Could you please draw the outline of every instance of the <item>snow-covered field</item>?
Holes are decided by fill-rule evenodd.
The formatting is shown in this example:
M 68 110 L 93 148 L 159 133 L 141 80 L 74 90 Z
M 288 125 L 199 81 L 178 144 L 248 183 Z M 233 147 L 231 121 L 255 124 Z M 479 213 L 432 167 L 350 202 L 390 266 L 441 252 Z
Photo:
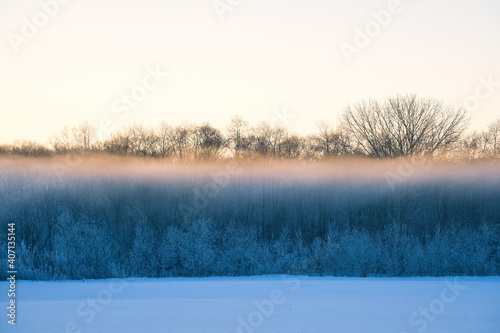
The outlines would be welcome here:
M 500 277 L 420 278 L 353 278 L 274 276 L 261 277 L 211 278 L 118 279 L 90 281 L 38 282 L 18 281 L 16 287 L 16 326 L 8 324 L 7 308 L 9 284 L 5 281 L 0 282 L 2 315 L 0 325 L 0 332 L 35 332 L 39 333 L 92 332 L 112 333 L 117 332 L 288 332 L 459 332 L 487 332 L 500 333 Z

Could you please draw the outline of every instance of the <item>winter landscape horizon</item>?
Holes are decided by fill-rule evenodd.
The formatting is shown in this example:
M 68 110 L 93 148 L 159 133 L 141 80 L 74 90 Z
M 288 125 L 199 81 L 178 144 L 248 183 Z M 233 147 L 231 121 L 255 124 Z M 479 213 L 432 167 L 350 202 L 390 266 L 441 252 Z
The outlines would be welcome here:
M 288 332 L 416 333 L 443 332 L 500 333 L 500 43 L 500 4 L 494 0 L 416 0 L 192 0 L 100 0 L 1 0 L 0 5 L 0 293 L 0 333 Z

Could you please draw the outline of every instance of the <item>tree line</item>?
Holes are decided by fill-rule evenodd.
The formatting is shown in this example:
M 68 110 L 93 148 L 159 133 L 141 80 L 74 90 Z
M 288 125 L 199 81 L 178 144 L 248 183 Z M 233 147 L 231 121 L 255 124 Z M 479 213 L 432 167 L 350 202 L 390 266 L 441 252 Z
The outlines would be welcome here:
M 330 229 L 326 240 L 316 239 L 312 242 L 304 242 L 299 233 L 293 234 L 285 229 L 278 238 L 271 240 L 259 239 L 254 230 L 240 224 L 221 226 L 215 221 L 203 219 L 194 221 L 189 229 L 172 226 L 156 235 L 150 228 L 136 227 L 132 244 L 128 248 L 113 240 L 114 235 L 93 220 L 70 220 L 65 221 L 67 227 L 56 230 L 54 243 L 51 248 L 29 245 L 24 241 L 19 244 L 18 270 L 20 279 L 35 280 L 89 279 L 138 277 L 180 277 L 240 276 L 278 274 L 318 275 L 363 277 L 372 276 L 491 276 L 500 274 L 498 243 L 498 233 L 485 226 L 475 230 L 455 228 L 436 234 L 426 243 L 420 242 L 400 226 L 393 224 L 374 234 L 361 230 L 348 230 Z M 0 278 L 7 278 L 7 261 L 0 263 Z M 87 246 L 98 242 L 100 246 Z
M 51 137 L 49 146 L 37 142 L 24 140 L 0 146 L 0 154 L 41 157 L 68 154 L 90 155 L 95 154 L 105 154 L 191 161 L 207 161 L 230 158 L 263 158 L 312 160 L 343 156 L 362 156 L 378 158 L 413 157 L 440 157 L 448 159 L 497 159 L 500 155 L 500 118 L 480 132 L 467 132 L 469 122 L 465 108 L 446 105 L 442 102 L 431 98 L 420 98 L 415 95 L 399 95 L 383 101 L 369 100 L 350 105 L 341 114 L 339 125 L 335 127 L 325 121 L 318 121 L 316 131 L 310 135 L 300 136 L 289 132 L 286 127 L 265 122 L 252 126 L 240 116 L 234 116 L 225 129 L 221 130 L 208 123 L 198 124 L 181 124 L 176 126 L 163 122 L 156 127 L 135 124 L 113 133 L 106 139 L 98 140 L 96 128 L 86 122 L 70 128 L 66 126 Z

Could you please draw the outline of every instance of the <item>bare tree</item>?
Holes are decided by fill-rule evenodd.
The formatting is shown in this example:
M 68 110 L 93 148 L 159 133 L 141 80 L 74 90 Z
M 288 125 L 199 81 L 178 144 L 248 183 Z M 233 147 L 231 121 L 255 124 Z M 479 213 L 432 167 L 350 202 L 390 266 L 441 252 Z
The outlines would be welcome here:
M 73 138 L 68 127 L 69 126 L 64 126 L 62 130 L 55 134 L 50 138 L 50 142 L 53 148 L 56 153 L 67 153 L 71 151 L 73 147 L 74 141 L 73 143 Z
M 283 156 L 283 145 L 288 137 L 288 132 L 286 128 L 282 126 L 272 126 L 266 122 L 262 122 L 251 129 L 251 133 L 248 138 L 249 144 L 253 153 L 261 157 L 269 157 L 278 158 Z
M 446 106 L 440 101 L 433 99 L 424 99 L 418 98 L 414 95 L 390 97 L 384 104 L 374 100 L 362 102 L 346 108 L 342 116 L 341 129 L 352 137 L 352 150 L 365 155 L 376 157 L 390 157 L 424 155 L 431 155 L 442 149 L 451 147 L 456 144 L 468 125 L 468 120 L 465 109 L 461 107 Z
M 340 132 L 336 131 L 332 125 L 325 121 L 319 121 L 317 125 L 317 133 L 311 136 L 311 140 L 313 144 L 313 151 L 320 155 L 322 157 L 326 157 L 326 158 L 339 155 L 346 154 L 348 150 L 348 140 L 346 136 Z
M 239 116 L 233 116 L 230 123 L 227 127 L 226 132 L 227 130 L 227 137 L 229 142 L 230 148 L 234 150 L 234 157 L 238 159 L 242 157 L 242 150 L 248 148 L 248 140 L 247 135 L 249 130 L 249 126 L 247 121 L 243 120 L 243 118 Z
M 96 129 L 88 123 L 88 120 L 83 123 L 73 127 L 72 130 L 74 145 L 77 150 L 81 152 L 85 155 L 89 154 L 96 139 Z
M 461 148 L 457 157 L 460 161 L 461 160 L 469 161 L 481 158 L 485 156 L 485 146 L 483 137 L 484 133 L 471 132 L 473 133 L 469 133 L 463 137 L 460 143 Z
M 158 141 L 157 143 L 158 147 L 159 156 L 163 158 L 173 155 L 175 150 L 174 147 L 174 130 L 172 126 L 165 122 L 161 122 L 156 134 Z
M 283 157 L 293 159 L 300 159 L 303 153 L 305 145 L 305 140 L 302 138 L 294 134 L 289 136 L 282 142 L 281 155 Z
M 288 132 L 286 128 L 282 126 L 273 126 L 270 132 L 270 136 L 269 140 L 271 149 L 271 155 L 275 158 L 281 157 L 283 152 L 283 145 L 285 141 L 288 137 Z
M 500 118 L 488 126 L 488 130 L 482 134 L 485 145 L 484 150 L 485 155 L 495 159 L 500 156 Z
M 119 132 L 112 134 L 110 138 L 104 142 L 104 149 L 107 153 L 119 155 L 124 156 L 131 154 L 133 144 L 132 139 L 132 135 L 129 129 L 124 129 Z
M 217 158 L 220 154 L 224 145 L 224 138 L 220 130 L 211 126 L 208 122 L 199 126 L 197 126 L 194 132 L 195 152 L 195 159 L 208 160 L 213 160 Z
M 129 129 L 131 141 L 132 154 L 137 156 L 141 156 L 145 157 L 149 156 L 151 157 L 155 157 L 157 153 L 156 144 L 157 146 L 158 138 L 154 130 L 141 124 L 133 124 Z
M 251 129 L 251 133 L 250 138 L 253 152 L 262 157 L 268 157 L 271 153 L 271 137 L 272 129 L 270 125 L 266 122 L 262 122 L 256 126 Z
M 192 126 L 185 124 L 176 126 L 173 130 L 171 139 L 172 141 L 173 152 L 176 157 L 181 160 L 185 159 L 188 156 L 190 147 L 191 147 L 190 143 L 191 135 L 193 131 Z

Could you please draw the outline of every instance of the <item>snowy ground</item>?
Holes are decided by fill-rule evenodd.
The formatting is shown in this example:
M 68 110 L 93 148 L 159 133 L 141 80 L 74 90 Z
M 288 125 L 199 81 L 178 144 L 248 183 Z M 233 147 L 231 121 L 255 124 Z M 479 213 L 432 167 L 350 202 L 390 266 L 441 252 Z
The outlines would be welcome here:
M 39 333 L 88 332 L 112 333 L 117 332 L 290 332 L 441 332 L 487 332 L 500 333 L 500 277 L 470 278 L 345 278 L 319 277 L 266 276 L 264 277 L 133 279 L 86 281 L 44 282 L 18 281 L 16 288 L 16 326 L 7 324 L 8 282 L 0 282 L 2 317 L 0 324 L 0 332 L 35 332 Z

